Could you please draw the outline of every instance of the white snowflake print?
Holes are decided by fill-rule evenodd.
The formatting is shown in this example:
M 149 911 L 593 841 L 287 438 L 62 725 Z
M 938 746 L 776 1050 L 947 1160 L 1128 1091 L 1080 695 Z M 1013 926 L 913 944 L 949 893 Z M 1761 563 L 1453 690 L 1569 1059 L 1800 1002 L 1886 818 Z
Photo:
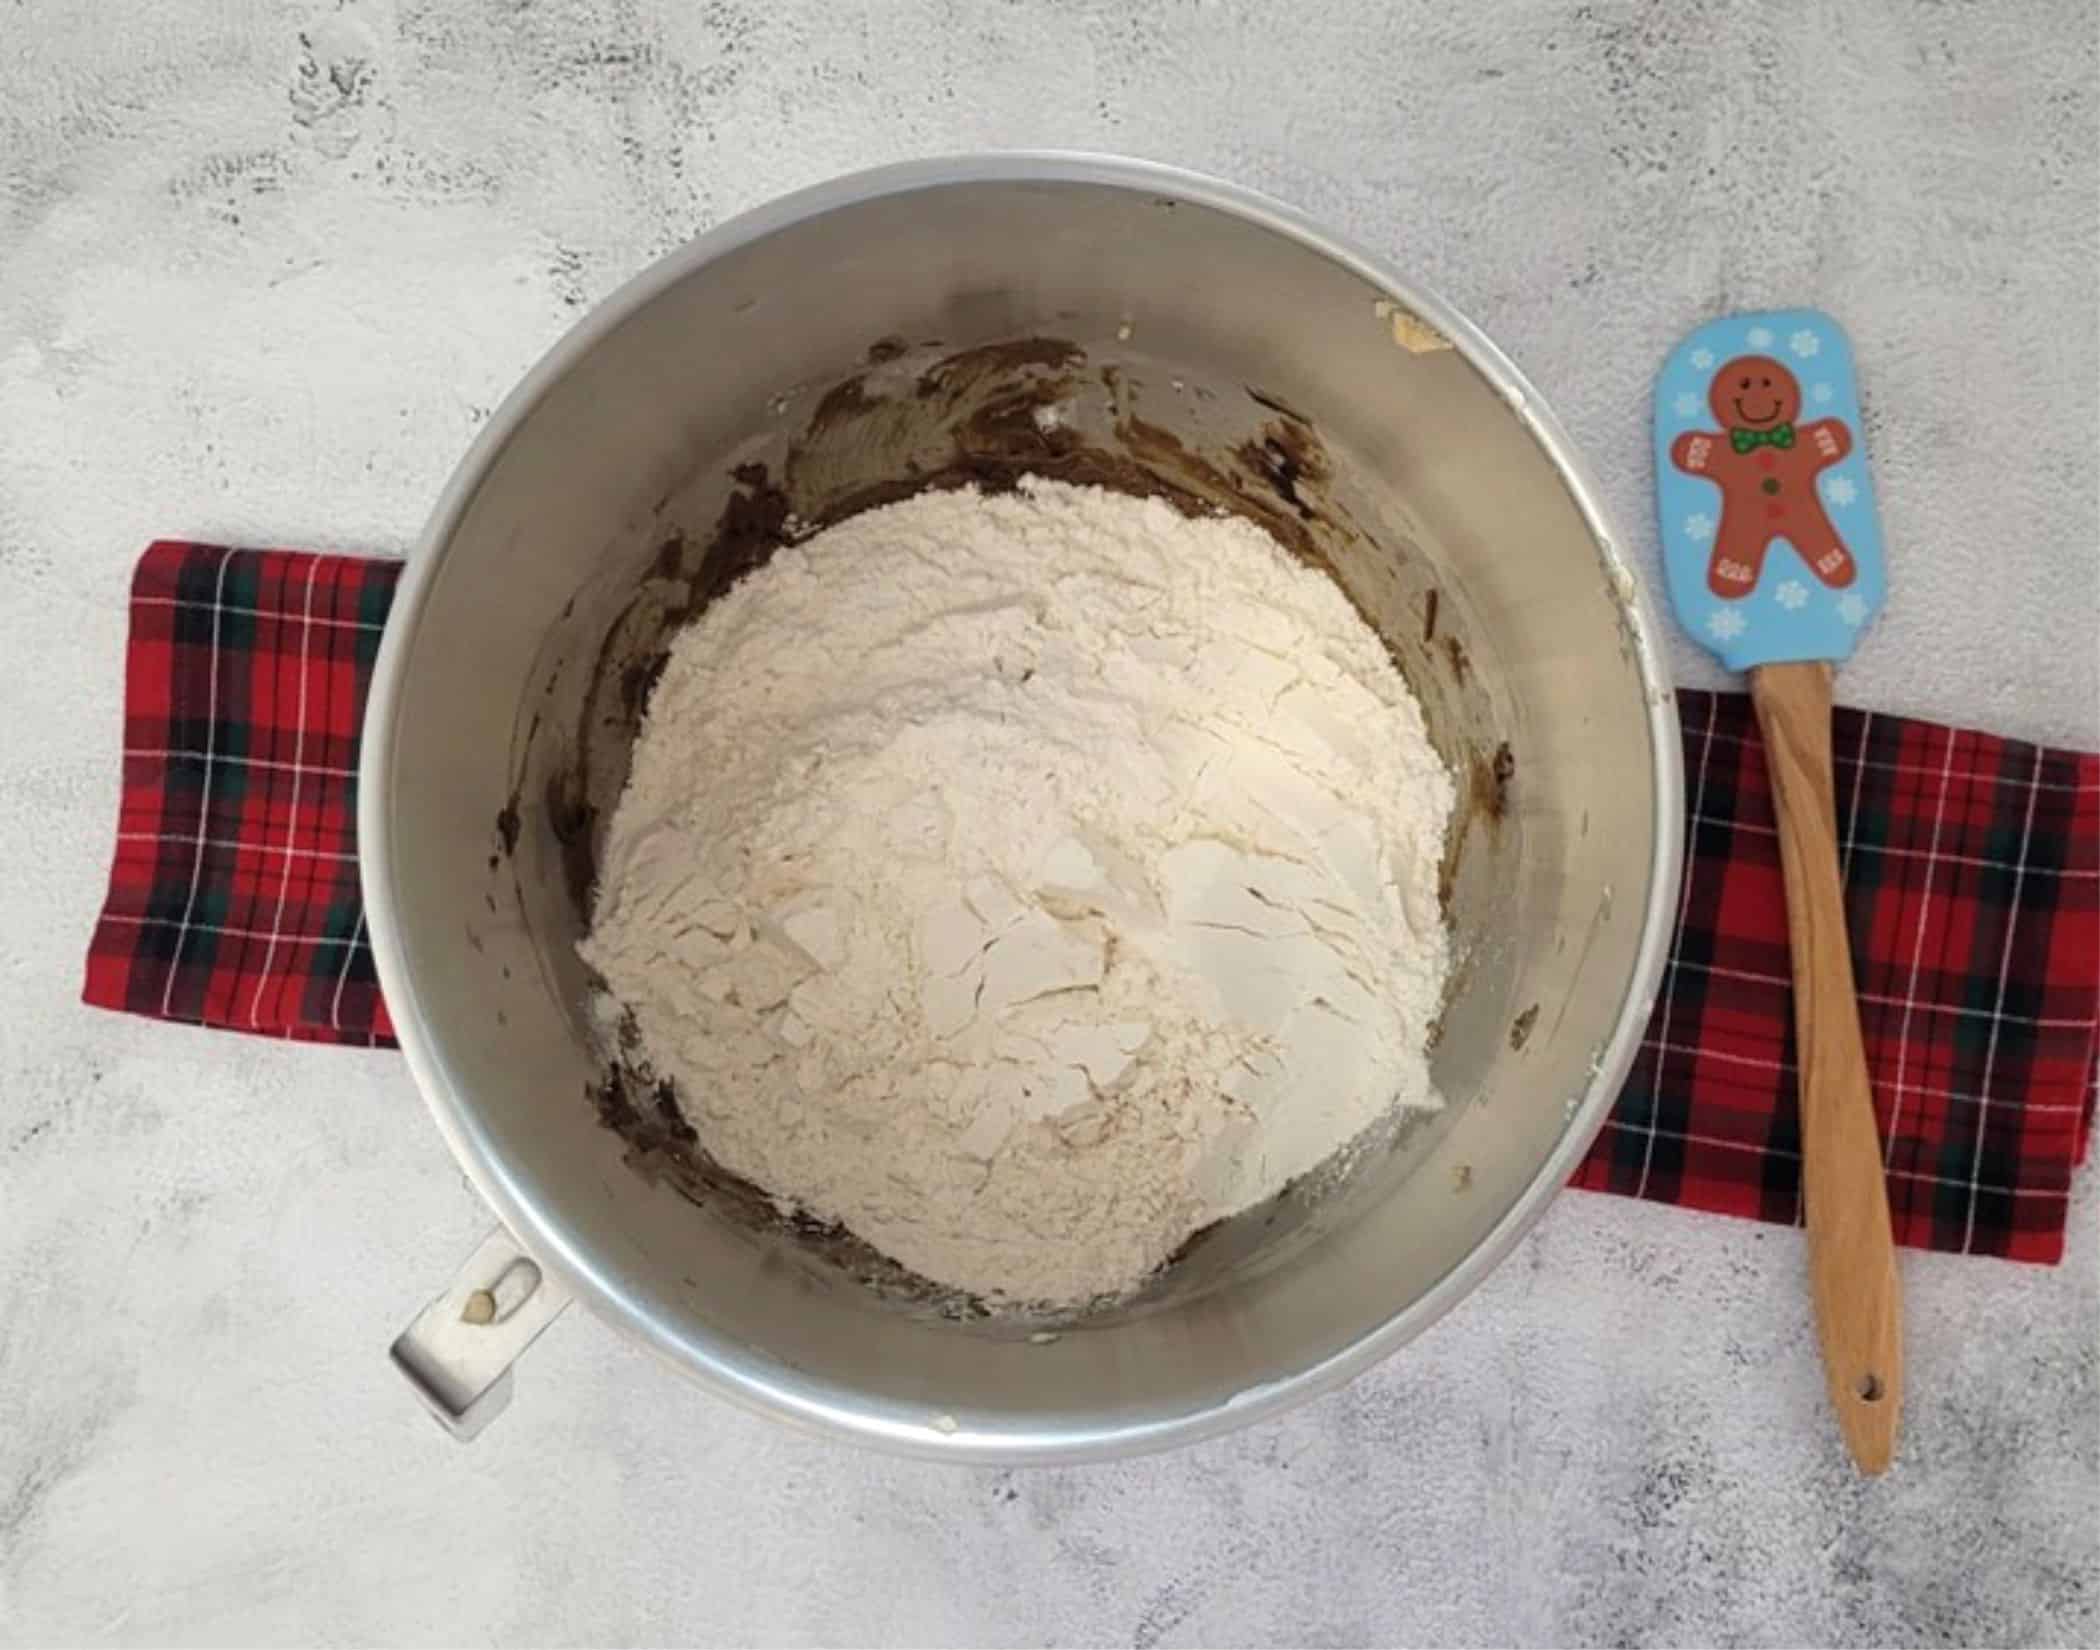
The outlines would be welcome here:
M 1673 406 L 1676 415 L 1681 418 L 1691 418 L 1697 416 L 1700 405 L 1698 397 L 1690 392 L 1682 392 L 1676 396 Z
M 1806 358 L 1815 356 L 1820 351 L 1820 338 L 1812 331 L 1804 328 L 1793 333 L 1789 339 L 1789 347 L 1796 356 Z
M 1705 624 L 1710 635 L 1718 641 L 1726 642 L 1741 636 L 1747 628 L 1747 621 L 1741 613 L 1733 608 L 1721 608 L 1712 613 Z
M 1746 341 L 1752 348 L 1761 349 L 1769 348 L 1774 343 L 1774 334 L 1767 328 L 1760 326 L 1751 329 L 1746 336 Z
M 1834 393 L 1832 385 L 1826 382 L 1817 382 L 1811 386 L 1810 393 L 1812 399 L 1818 403 L 1828 403 L 1832 398 Z
M 1868 615 L 1867 602 L 1857 594 L 1848 594 L 1838 600 L 1837 609 L 1840 617 L 1847 626 L 1857 628 L 1863 624 Z
M 1807 603 L 1809 596 L 1808 588 L 1799 581 L 1789 579 L 1778 585 L 1774 593 L 1776 601 L 1788 611 L 1797 611 Z
M 1701 370 L 1709 369 L 1715 365 L 1715 358 L 1712 351 L 1702 347 L 1692 352 L 1689 358 L 1691 365 L 1695 368 Z
M 1849 478 L 1842 475 L 1834 475 L 1825 480 L 1823 491 L 1832 504 L 1841 507 L 1851 506 L 1858 497 L 1857 485 Z
M 1683 529 L 1687 537 L 1695 541 L 1704 541 L 1710 538 L 1716 527 L 1712 517 L 1703 513 L 1696 513 L 1686 517 L 1683 524 Z

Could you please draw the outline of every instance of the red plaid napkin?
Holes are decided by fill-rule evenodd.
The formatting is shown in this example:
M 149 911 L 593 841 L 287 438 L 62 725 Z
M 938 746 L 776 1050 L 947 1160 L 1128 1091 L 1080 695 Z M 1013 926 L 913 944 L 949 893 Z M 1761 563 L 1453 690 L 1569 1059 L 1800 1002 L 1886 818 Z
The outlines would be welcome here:
M 83 999 L 91 1005 L 298 1040 L 380 1047 L 394 1042 L 366 934 L 356 852 L 357 768 L 362 716 L 374 659 L 400 570 L 399 562 L 288 551 L 251 551 L 162 540 L 148 547 L 133 578 L 127 658 L 122 796 L 110 890 L 90 948 Z
M 367 559 L 160 542 L 143 556 L 132 591 L 122 810 L 109 897 L 91 945 L 84 998 L 97 1006 L 307 1041 L 387 1046 L 393 1041 L 365 933 L 354 838 L 360 713 L 399 564 Z M 2061 1259 L 2067 1197 L 2092 1118 L 2100 1020 L 2100 758 L 1865 712 L 1839 710 L 1834 727 L 1839 825 L 1861 1010 L 1900 1243 L 2047 1263 Z M 1680 695 L 1690 808 L 1685 884 L 1670 962 L 1639 1059 L 1574 1185 L 1788 1224 L 1800 1220 L 1799 1143 L 1784 901 L 1768 778 L 1748 698 L 1689 691 Z
M 1833 720 L 1836 809 L 1861 1021 L 1882 1139 L 1895 1238 L 1906 1245 L 2054 1264 L 2061 1259 L 2072 1168 L 2083 1161 L 2094 1108 L 2100 1017 L 2100 757 L 1840 707 Z M 1647 1032 L 1618 1102 L 1572 1184 L 1784 1223 L 1801 1221 L 1795 1049 L 1782 872 L 1765 756 L 1748 696 L 1680 692 L 1689 815 L 1685 875 L 1671 955 Z

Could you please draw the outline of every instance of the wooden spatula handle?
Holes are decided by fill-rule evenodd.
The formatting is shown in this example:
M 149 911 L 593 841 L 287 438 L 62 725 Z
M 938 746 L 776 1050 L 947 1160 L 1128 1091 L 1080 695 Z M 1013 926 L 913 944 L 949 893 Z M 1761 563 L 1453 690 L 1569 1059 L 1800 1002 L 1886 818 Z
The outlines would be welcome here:
M 1845 1441 L 1862 1471 L 1880 1473 L 1893 1456 L 1902 1398 L 1901 1308 L 1882 1159 L 1864 1056 L 1838 864 L 1831 751 L 1831 669 L 1821 662 L 1764 665 L 1751 672 L 1751 686 L 1773 782 L 1788 909 L 1794 985 L 1805 1208 L 1814 1300 L 1829 1391 Z

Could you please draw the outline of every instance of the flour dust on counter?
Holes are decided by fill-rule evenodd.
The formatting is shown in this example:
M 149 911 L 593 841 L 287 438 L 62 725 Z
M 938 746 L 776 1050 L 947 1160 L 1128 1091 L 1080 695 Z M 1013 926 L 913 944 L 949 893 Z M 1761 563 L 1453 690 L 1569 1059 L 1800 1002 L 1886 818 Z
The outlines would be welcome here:
M 1435 880 L 1455 791 L 1402 677 L 1341 591 L 1244 519 L 1186 517 L 1163 502 L 1030 478 L 1016 492 L 932 491 L 859 515 L 778 553 L 673 639 L 609 832 L 585 958 L 712 1157 L 792 1211 L 842 1226 L 924 1278 L 1001 1306 L 1069 1308 L 1127 1294 L 1199 1227 L 1254 1205 L 1333 1157 L 1394 1108 L 1435 1109 L 1425 1047 L 1449 963 Z

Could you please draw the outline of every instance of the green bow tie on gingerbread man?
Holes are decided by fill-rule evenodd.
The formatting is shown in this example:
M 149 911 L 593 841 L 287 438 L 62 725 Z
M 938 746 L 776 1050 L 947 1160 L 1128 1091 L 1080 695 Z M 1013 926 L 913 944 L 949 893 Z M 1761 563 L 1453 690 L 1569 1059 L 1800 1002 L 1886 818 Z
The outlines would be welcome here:
M 1730 428 L 1730 444 L 1737 454 L 1747 454 L 1763 444 L 1786 451 L 1795 445 L 1795 430 L 1792 422 L 1782 422 L 1767 430 L 1739 427 Z

